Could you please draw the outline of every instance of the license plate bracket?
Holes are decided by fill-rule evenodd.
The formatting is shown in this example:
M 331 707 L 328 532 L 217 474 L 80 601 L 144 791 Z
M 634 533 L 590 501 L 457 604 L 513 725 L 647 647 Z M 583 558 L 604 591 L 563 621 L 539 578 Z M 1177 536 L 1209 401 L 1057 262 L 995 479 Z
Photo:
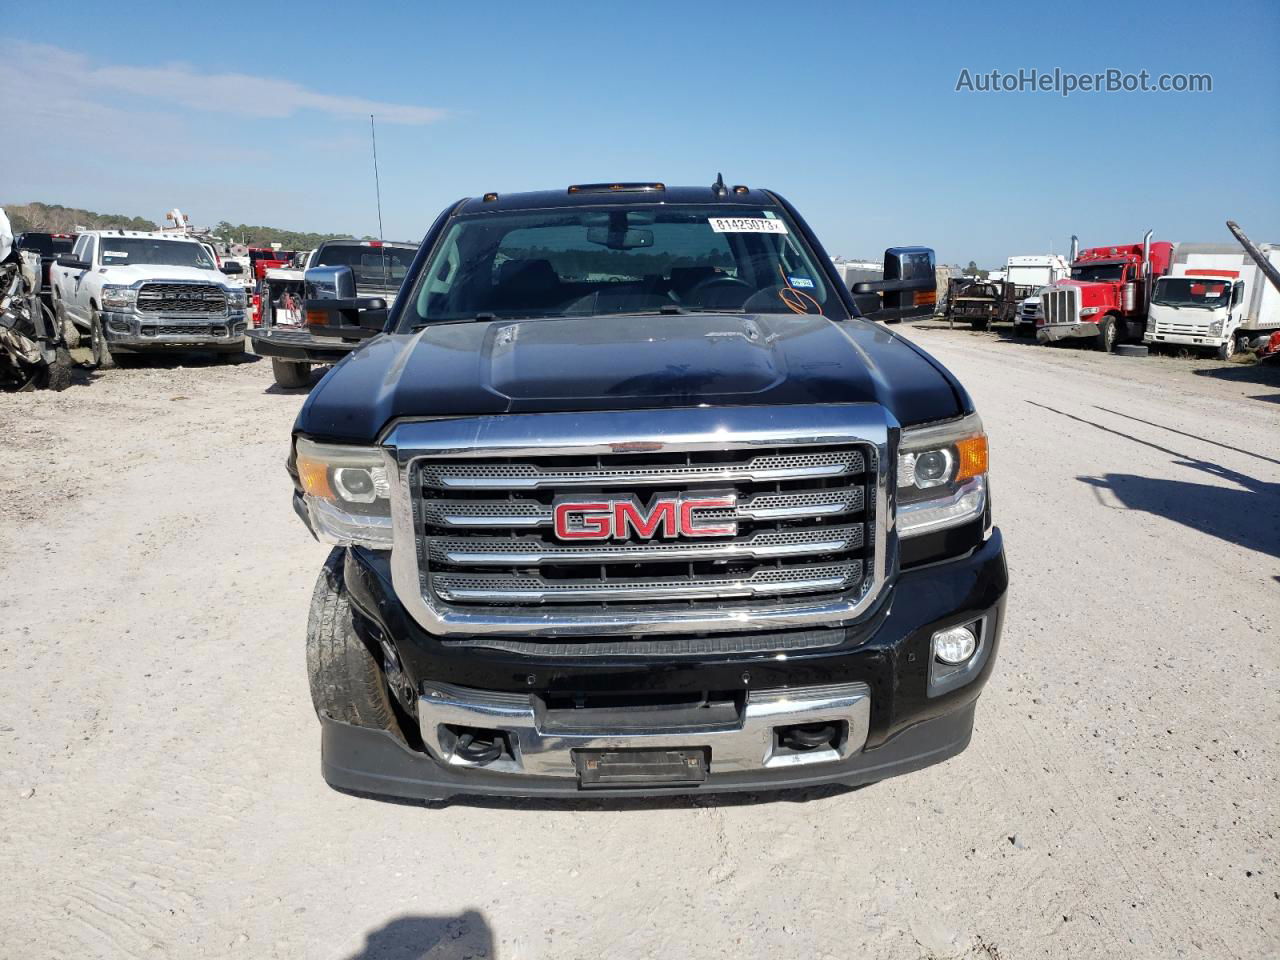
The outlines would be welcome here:
M 638 787 L 664 785 L 696 785 L 706 781 L 709 769 L 710 750 L 706 747 L 667 749 L 574 750 L 574 759 L 578 774 L 580 787 L 584 789 L 634 786 Z

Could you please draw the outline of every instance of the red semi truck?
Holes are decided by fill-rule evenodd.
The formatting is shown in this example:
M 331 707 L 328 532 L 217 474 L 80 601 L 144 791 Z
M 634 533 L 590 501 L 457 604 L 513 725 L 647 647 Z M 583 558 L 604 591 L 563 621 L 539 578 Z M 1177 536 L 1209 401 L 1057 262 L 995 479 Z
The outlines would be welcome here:
M 1076 238 L 1072 238 L 1071 276 L 1060 280 L 1041 292 L 1041 311 L 1037 321 L 1037 338 L 1041 344 L 1072 338 L 1093 338 L 1098 349 L 1109 353 L 1118 342 L 1142 342 L 1150 297 L 1155 280 L 1169 271 L 1174 248 L 1171 242 L 1152 242 L 1149 230 L 1141 243 L 1097 247 L 1077 250 Z

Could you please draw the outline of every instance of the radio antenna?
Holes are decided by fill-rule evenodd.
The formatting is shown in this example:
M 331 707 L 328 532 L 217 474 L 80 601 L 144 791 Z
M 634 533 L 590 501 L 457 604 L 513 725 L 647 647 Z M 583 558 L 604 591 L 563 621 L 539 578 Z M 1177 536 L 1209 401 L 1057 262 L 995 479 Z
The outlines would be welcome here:
M 371 136 L 373 163 L 373 169 L 375 177 L 375 184 L 377 211 L 379 226 L 379 240 L 383 241 L 383 230 L 382 215 L 380 197 L 380 184 L 377 161 L 376 140 L 376 132 L 374 122 L 374 115 L 370 113 Z
M 370 116 L 372 149 L 376 199 L 379 228 L 379 241 L 380 245 L 384 243 L 384 237 L 380 196 L 380 183 L 377 164 L 376 133 L 374 122 L 374 116 L 371 112 Z M 380 246 L 379 253 L 383 268 L 383 286 L 389 286 L 389 264 L 386 250 Z

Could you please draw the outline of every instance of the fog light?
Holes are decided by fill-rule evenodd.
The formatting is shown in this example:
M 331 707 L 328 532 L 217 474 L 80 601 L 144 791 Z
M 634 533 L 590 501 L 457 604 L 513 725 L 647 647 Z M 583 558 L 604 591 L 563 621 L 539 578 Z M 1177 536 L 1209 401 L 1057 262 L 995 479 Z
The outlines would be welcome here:
M 969 627 L 961 626 L 935 632 L 932 639 L 932 646 L 935 657 L 941 662 L 952 665 L 964 663 L 972 657 L 977 647 L 977 638 Z

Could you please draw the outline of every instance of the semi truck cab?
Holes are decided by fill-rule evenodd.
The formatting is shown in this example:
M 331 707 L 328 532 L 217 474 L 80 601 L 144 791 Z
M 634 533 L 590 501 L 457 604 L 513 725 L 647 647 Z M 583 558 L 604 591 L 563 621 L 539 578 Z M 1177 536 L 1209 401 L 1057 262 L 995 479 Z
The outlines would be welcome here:
M 1153 281 L 1168 271 L 1174 245 L 1168 242 L 1151 243 L 1149 230 L 1142 243 L 1085 249 L 1073 254 L 1070 278 L 1059 280 L 1041 294 L 1041 311 L 1036 320 L 1036 336 L 1041 343 L 1053 343 L 1064 339 L 1083 338 L 1092 340 L 1099 350 L 1110 352 L 1118 342 L 1142 340 L 1145 329 L 1149 294 Z

